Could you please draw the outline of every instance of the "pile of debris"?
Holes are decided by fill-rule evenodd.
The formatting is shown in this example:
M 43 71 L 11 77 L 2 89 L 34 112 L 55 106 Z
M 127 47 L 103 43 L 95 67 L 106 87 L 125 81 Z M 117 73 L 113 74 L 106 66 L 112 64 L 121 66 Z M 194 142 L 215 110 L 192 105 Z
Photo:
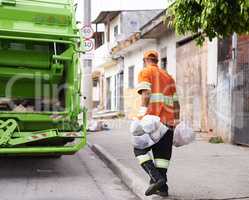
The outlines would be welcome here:
M 103 121 L 94 120 L 90 120 L 92 121 L 89 121 L 88 128 L 88 132 L 96 132 L 110 130 L 110 129 L 107 124 Z
M 4 98 L 0 98 L 0 111 L 4 111 L 21 112 L 35 112 L 35 111 L 39 112 L 44 111 L 63 111 L 64 109 L 64 107 L 60 101 L 56 101 L 43 99 L 16 99 Z

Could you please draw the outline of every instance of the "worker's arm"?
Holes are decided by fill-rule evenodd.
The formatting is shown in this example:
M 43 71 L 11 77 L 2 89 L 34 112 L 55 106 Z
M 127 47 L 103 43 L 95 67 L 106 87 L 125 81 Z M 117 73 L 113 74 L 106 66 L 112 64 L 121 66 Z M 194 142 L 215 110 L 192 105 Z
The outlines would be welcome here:
M 150 90 L 142 90 L 140 94 L 141 94 L 141 105 L 138 111 L 137 115 L 138 119 L 140 119 L 144 117 L 146 115 L 148 108 L 150 100 Z
M 144 107 L 148 107 L 150 100 L 150 93 L 152 93 L 148 90 L 142 90 L 141 93 L 141 106 Z
M 137 87 L 137 91 L 141 96 L 141 105 L 139 109 L 138 116 L 140 118 L 141 118 L 145 115 L 146 115 L 150 100 L 151 86 L 150 73 L 147 69 L 143 69 L 139 74 L 138 81 L 139 82 Z

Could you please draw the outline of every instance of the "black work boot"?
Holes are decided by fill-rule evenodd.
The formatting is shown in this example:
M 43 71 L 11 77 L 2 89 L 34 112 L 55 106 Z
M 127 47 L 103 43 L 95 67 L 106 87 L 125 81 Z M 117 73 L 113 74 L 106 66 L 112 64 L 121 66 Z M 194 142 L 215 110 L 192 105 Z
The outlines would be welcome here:
M 164 197 L 167 197 L 168 196 L 168 192 L 167 177 L 167 169 L 162 168 L 158 168 L 158 169 L 161 174 L 165 179 L 166 180 L 165 185 L 164 185 L 157 191 L 157 195 Z
M 152 182 L 147 190 L 146 189 L 145 195 L 148 196 L 155 194 L 157 194 L 157 191 L 166 184 L 166 179 L 161 174 L 157 168 L 155 166 L 152 160 L 151 160 L 142 164 L 143 169 L 146 171 L 152 180 Z
M 168 192 L 167 177 L 167 169 L 159 168 L 158 169 L 159 171 L 164 178 L 165 176 L 166 183 L 165 181 L 165 185 L 163 185 L 160 189 L 156 191 L 156 194 L 162 197 L 168 197 Z M 154 182 L 151 178 L 150 180 L 150 184 L 154 183 Z

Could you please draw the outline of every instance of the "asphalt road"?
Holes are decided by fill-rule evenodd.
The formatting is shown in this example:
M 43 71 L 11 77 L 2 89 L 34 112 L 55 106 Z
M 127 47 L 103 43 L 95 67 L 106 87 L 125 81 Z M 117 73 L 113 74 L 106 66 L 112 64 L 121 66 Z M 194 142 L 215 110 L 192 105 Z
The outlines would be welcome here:
M 86 148 L 77 154 L 72 156 L 64 156 L 60 159 L 16 158 L 0 158 L 0 200 L 79 200 L 135 200 L 137 199 L 105 165 L 101 160 L 99 160 L 93 152 L 87 148 Z

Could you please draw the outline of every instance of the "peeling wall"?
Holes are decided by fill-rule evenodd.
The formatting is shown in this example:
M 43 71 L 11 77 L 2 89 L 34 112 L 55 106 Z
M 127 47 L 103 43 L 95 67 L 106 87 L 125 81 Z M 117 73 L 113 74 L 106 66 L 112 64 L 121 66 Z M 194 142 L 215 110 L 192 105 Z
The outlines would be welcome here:
M 195 41 L 192 41 L 177 48 L 176 54 L 177 66 L 177 73 L 176 78 L 178 94 L 180 98 L 181 110 L 181 118 L 191 122 L 193 126 L 195 131 L 207 131 L 207 115 L 208 113 L 207 106 L 207 57 L 208 47 L 206 42 L 202 48 L 197 47 Z
M 208 127 L 210 134 L 216 134 L 217 132 L 217 119 L 216 115 L 217 99 L 217 91 L 216 86 L 208 85 Z
M 232 119 L 231 121 L 232 115 L 231 111 L 232 109 L 232 91 L 231 80 L 231 76 L 230 72 L 233 66 L 233 65 L 232 61 L 226 61 L 226 62 L 218 64 L 218 82 L 216 91 L 217 95 L 217 100 L 216 98 L 217 103 L 215 108 L 216 112 L 216 120 L 217 118 L 216 130 L 218 135 L 223 137 L 226 141 L 231 141 L 231 125 Z

